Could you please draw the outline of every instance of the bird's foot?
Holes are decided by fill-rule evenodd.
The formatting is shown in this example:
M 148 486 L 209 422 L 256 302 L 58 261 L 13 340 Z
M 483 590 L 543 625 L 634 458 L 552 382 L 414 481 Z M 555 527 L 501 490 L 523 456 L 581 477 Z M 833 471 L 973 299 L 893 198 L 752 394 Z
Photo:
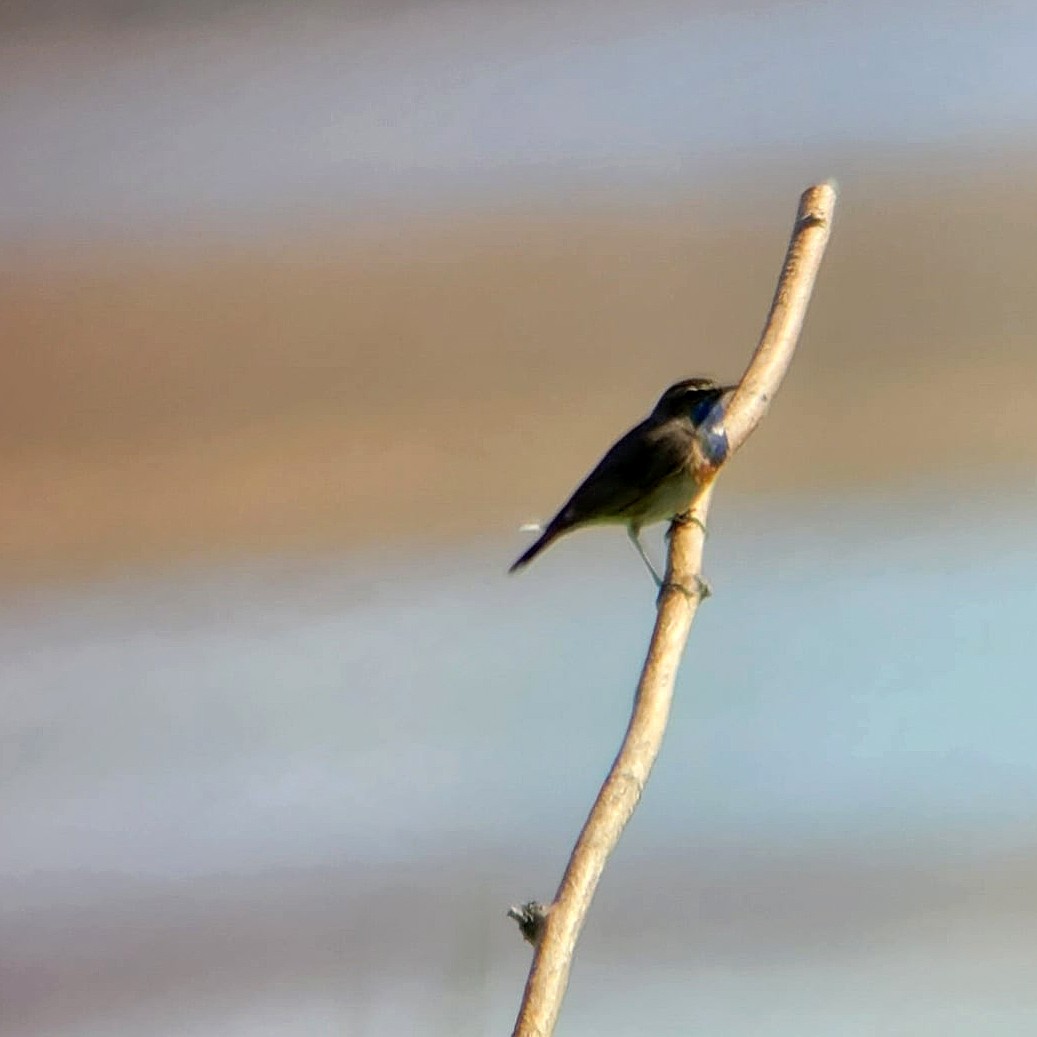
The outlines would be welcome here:
M 704 537 L 708 535 L 707 528 L 700 518 L 689 511 L 675 515 L 667 532 L 667 538 L 671 537 L 674 528 L 681 525 L 685 525 L 689 524 L 697 526 L 701 531 Z
M 661 581 L 659 585 L 659 592 L 657 598 L 657 604 L 661 601 L 664 595 L 671 590 L 681 593 L 691 602 L 696 601 L 700 602 L 712 596 L 713 592 L 709 582 L 703 577 L 697 575 L 694 577 L 695 585 L 693 590 L 683 584 L 675 581 Z

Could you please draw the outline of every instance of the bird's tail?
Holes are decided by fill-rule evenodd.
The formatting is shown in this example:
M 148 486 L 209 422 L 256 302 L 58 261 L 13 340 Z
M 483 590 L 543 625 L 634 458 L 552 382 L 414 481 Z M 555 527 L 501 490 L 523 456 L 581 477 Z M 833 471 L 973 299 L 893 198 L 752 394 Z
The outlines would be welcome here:
M 538 555 L 567 530 L 568 526 L 561 523 L 551 522 L 541 535 L 512 565 L 509 569 L 509 573 L 514 573 L 527 565 Z

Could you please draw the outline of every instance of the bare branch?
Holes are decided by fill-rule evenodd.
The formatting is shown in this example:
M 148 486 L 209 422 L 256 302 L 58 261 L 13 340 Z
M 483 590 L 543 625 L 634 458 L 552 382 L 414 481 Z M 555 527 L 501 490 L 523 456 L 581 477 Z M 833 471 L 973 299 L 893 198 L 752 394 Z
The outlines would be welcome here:
M 737 451 L 758 425 L 780 385 L 793 356 L 829 236 L 836 199 L 836 189 L 830 182 L 809 187 L 801 196 L 794 227 L 770 310 L 759 344 L 733 397 L 727 405 L 723 423 L 728 445 L 728 456 Z
M 804 192 L 772 305 L 759 345 L 719 424 L 701 431 L 692 453 L 701 488 L 687 515 L 672 524 L 666 578 L 659 599 L 657 617 L 625 738 L 574 848 L 553 904 L 549 906 L 539 937 L 513 1037 L 549 1037 L 553 1032 L 567 985 L 575 945 L 606 862 L 638 802 L 659 751 L 668 720 L 676 673 L 702 594 L 701 567 L 705 526 L 716 472 L 755 429 L 779 387 L 794 352 L 829 233 L 836 197 L 834 185 L 821 183 Z M 716 450 L 718 436 L 724 449 Z

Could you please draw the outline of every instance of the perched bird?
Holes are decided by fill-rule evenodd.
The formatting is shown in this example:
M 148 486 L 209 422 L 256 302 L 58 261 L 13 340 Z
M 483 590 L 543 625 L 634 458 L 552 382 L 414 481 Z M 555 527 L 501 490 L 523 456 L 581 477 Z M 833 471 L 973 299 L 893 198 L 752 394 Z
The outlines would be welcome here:
M 698 488 L 691 466 L 691 445 L 697 429 L 709 416 L 722 397 L 737 386 L 722 386 L 710 379 L 694 378 L 680 381 L 666 390 L 648 417 L 624 435 L 610 449 L 544 529 L 540 537 L 511 565 L 510 573 L 525 566 L 563 534 L 585 526 L 608 523 L 625 523 L 630 539 L 658 585 L 662 582 L 641 545 L 640 530 L 645 525 L 674 518 L 688 508 Z

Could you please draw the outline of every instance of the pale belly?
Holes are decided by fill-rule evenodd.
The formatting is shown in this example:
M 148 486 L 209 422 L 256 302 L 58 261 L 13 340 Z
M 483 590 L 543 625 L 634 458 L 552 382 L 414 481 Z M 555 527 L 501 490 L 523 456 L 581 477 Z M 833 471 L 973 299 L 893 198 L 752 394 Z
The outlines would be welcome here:
M 632 509 L 624 520 L 636 526 L 643 526 L 662 521 L 667 521 L 688 509 L 697 491 L 697 483 L 691 472 L 683 472 L 658 486 L 654 492 L 639 503 L 637 508 Z

